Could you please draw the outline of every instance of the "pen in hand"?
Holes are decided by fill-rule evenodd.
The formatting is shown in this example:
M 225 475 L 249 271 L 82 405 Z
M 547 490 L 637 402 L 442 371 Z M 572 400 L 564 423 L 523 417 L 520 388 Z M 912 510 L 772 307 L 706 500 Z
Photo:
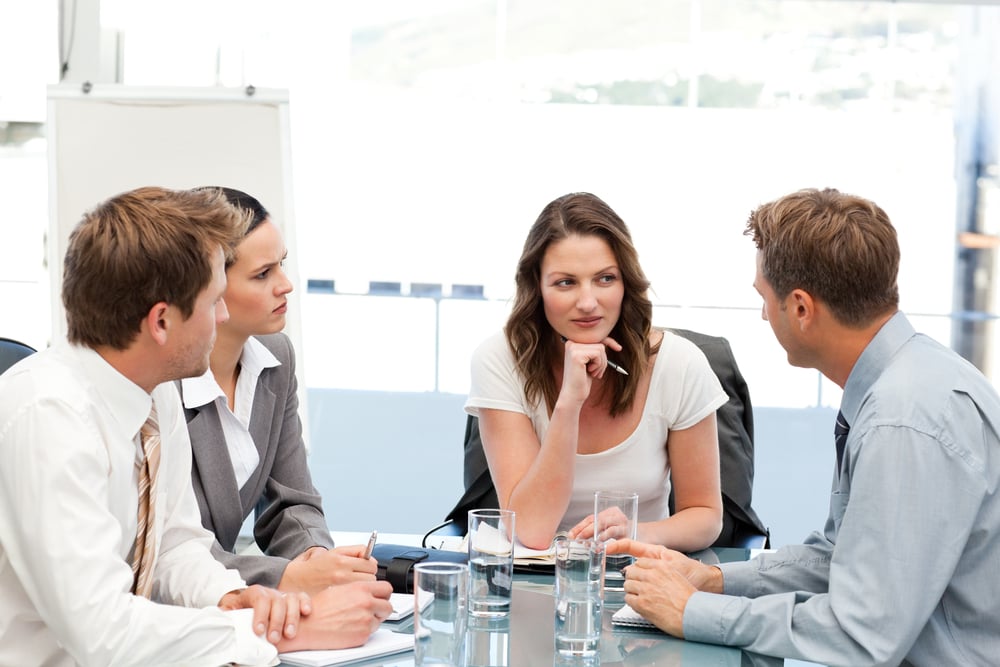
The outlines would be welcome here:
M 612 369 L 622 375 L 628 376 L 629 374 L 624 368 L 610 360 L 606 360 L 607 365 Z M 563 342 L 568 341 L 567 337 L 560 335 Z
M 377 538 L 377 530 L 373 530 L 371 534 L 364 553 L 364 558 L 369 559 L 372 557 L 373 549 L 375 545 Z

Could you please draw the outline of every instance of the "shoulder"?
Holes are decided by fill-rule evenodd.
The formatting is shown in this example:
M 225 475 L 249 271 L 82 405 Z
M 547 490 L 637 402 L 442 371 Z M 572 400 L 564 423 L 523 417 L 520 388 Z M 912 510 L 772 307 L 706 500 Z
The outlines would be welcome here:
M 509 349 L 505 335 L 503 331 L 498 331 L 487 338 L 479 344 L 473 353 L 472 357 L 474 365 L 492 363 L 505 362 L 509 364 L 513 364 L 513 357 Z
M 294 360 L 294 350 L 290 338 L 283 332 L 272 334 L 255 336 L 252 338 L 260 343 L 277 358 L 284 364 Z

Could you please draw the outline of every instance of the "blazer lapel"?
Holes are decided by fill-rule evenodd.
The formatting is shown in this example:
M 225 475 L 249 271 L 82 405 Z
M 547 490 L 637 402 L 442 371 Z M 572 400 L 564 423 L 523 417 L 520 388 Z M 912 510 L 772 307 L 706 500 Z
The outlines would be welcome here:
M 192 455 L 201 483 L 201 491 L 216 525 L 212 526 L 221 545 L 228 550 L 232 548 L 242 526 L 246 505 L 242 503 L 233 472 L 233 467 L 224 438 L 221 421 L 214 403 L 197 408 L 185 410 L 192 447 Z
M 262 471 L 271 471 L 271 461 L 265 459 L 274 456 L 275 448 L 270 446 L 271 440 L 276 440 L 280 434 L 272 434 L 276 397 L 267 379 L 274 369 L 266 368 L 262 372 L 257 382 L 249 427 L 250 434 L 257 449 L 260 461 L 256 469 L 241 491 L 242 503 L 245 508 L 263 496 L 264 486 L 267 480 Z

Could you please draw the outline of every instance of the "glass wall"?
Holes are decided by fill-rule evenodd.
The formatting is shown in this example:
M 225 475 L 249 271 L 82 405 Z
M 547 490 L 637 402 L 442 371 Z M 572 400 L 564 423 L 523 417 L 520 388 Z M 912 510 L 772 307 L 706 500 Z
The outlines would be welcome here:
M 761 406 L 837 405 L 840 391 L 811 371 L 791 369 L 759 314 L 760 299 L 752 288 L 754 248 L 741 233 L 748 213 L 760 203 L 800 187 L 834 187 L 873 198 L 896 223 L 904 253 L 900 281 L 902 305 L 929 334 L 949 343 L 955 230 L 953 102 L 960 5 L 927 3 L 760 0 L 646 0 L 622 3 L 587 0 L 289 1 L 184 0 L 170 3 L 103 1 L 104 28 L 119 35 L 126 84 L 288 87 L 291 97 L 294 194 L 303 305 L 304 356 L 309 387 L 465 393 L 469 353 L 480 340 L 503 324 L 515 265 L 527 229 L 546 202 L 568 191 L 598 193 L 629 222 L 653 288 L 657 323 L 727 336 Z

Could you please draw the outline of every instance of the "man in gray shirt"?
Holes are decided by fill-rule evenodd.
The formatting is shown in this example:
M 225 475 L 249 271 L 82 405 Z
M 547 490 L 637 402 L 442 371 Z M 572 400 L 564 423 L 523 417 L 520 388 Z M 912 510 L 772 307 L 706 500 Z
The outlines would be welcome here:
M 762 313 L 794 366 L 815 368 L 844 389 L 835 432 L 837 459 L 827 525 L 800 545 L 790 545 L 747 562 L 707 566 L 663 548 L 624 540 L 609 546 L 608 553 L 631 552 L 639 558 L 627 572 L 625 601 L 668 633 L 691 640 L 743 647 L 756 652 L 832 665 L 996 665 L 1000 651 L 1000 399 L 986 377 L 955 353 L 915 331 L 898 307 L 897 275 L 899 252 L 895 231 L 884 211 L 870 201 L 831 190 L 803 190 L 762 206 L 752 213 L 746 228 L 758 248 L 755 286 L 764 301 Z

